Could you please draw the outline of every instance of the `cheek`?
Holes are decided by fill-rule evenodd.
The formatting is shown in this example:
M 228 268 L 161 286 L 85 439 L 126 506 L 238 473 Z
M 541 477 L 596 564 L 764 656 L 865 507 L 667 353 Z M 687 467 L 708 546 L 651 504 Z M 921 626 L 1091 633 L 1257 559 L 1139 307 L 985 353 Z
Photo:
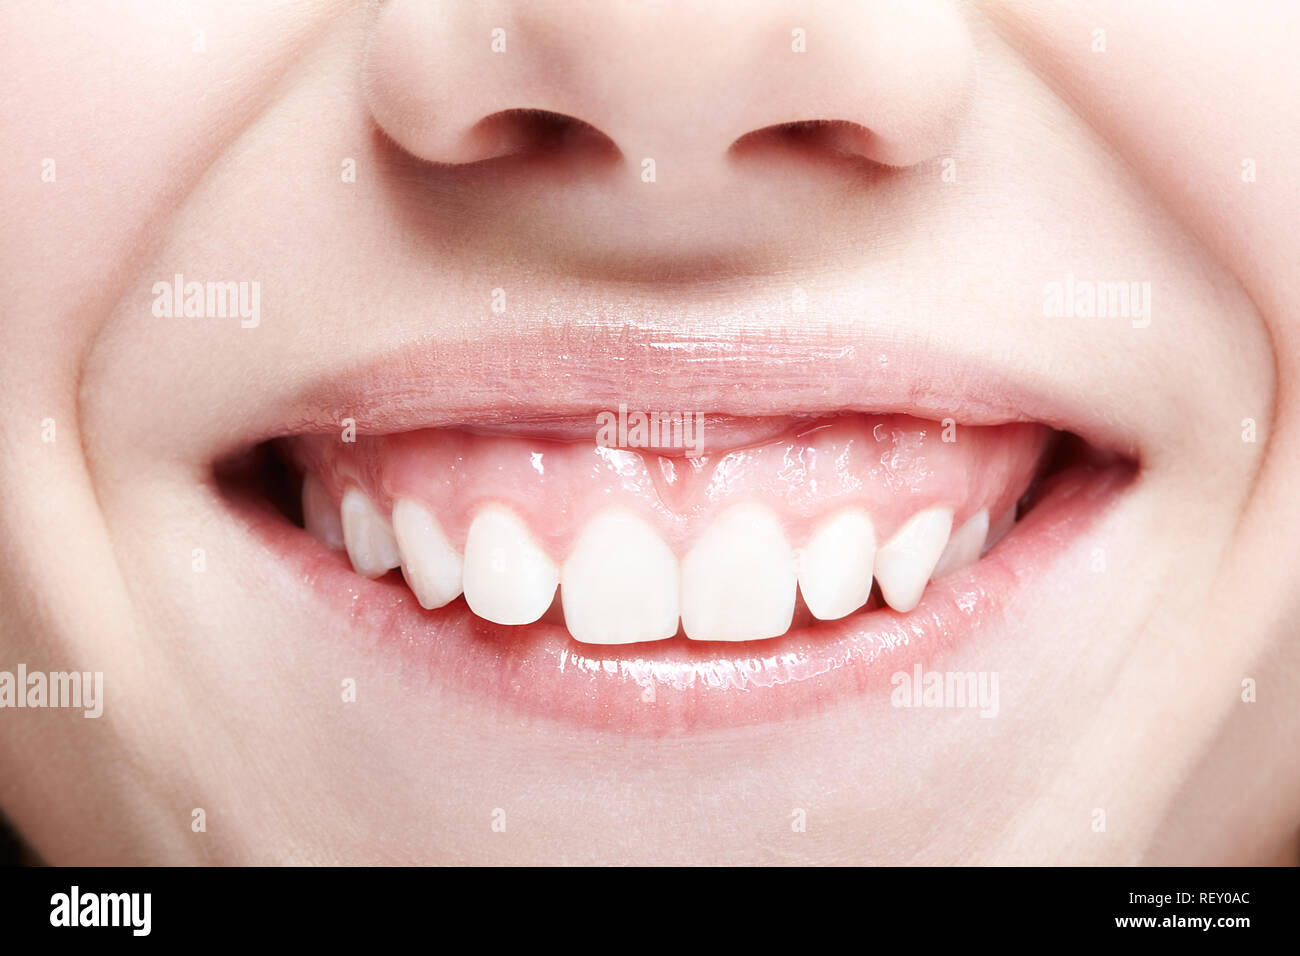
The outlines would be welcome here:
M 18 65 L 0 76 L 0 138 L 19 169 L 30 170 L 31 176 L 6 176 L 0 187 L 0 203 L 6 210 L 6 228 L 0 236 L 0 262 L 9 273 L 34 279 L 21 283 L 22 311 L 58 317 L 67 327 L 57 341 L 64 347 L 84 339 L 87 314 L 105 315 L 123 277 L 122 265 L 155 241 L 158 226 L 191 189 L 213 157 L 223 152 L 256 114 L 302 42 L 323 22 L 323 16 L 305 16 L 296 6 L 227 5 L 212 3 L 178 5 L 160 1 L 115 4 L 110 15 L 94 7 L 36 4 L 6 10 L 0 36 L 0 61 Z

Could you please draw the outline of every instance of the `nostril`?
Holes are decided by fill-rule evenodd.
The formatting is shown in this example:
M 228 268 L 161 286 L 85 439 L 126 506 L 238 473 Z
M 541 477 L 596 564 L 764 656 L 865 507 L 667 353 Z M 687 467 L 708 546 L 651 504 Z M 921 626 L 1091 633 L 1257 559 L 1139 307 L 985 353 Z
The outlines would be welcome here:
M 467 153 L 481 160 L 513 155 L 543 156 L 612 161 L 621 158 L 621 152 L 610 138 L 588 123 L 571 116 L 546 110 L 521 108 L 501 111 L 485 117 L 473 126 L 467 134 L 471 146 Z
M 872 133 L 860 124 L 842 120 L 806 120 L 776 124 L 752 131 L 741 136 L 730 146 L 729 153 L 738 158 L 752 158 L 761 156 L 782 154 L 818 159 L 835 159 L 866 162 Z

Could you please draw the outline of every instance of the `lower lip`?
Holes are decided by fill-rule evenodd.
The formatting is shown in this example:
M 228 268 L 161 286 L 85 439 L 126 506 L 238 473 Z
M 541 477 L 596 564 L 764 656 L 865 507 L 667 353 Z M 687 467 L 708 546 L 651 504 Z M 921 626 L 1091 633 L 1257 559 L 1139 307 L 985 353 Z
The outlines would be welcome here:
M 818 711 L 849 695 L 888 694 L 892 674 L 932 662 L 937 655 L 999 632 L 1005 622 L 1003 607 L 1025 590 L 1098 520 L 1133 474 L 1130 468 L 1116 465 L 1099 471 L 1082 466 L 1055 476 L 1038 502 L 999 544 L 974 565 L 930 584 L 920 605 L 906 616 L 885 608 L 793 630 L 781 638 L 739 645 L 694 642 L 681 638 L 649 644 L 604 647 L 575 643 L 562 626 L 543 624 L 508 628 L 477 618 L 459 601 L 433 612 L 422 609 L 396 574 L 375 582 L 354 574 L 344 554 L 330 551 L 268 507 L 245 513 L 255 532 L 284 557 L 335 616 L 349 621 L 365 643 L 425 670 L 440 694 L 457 691 L 529 718 L 549 719 L 582 727 L 651 736 L 687 735 L 714 729 L 776 722 Z

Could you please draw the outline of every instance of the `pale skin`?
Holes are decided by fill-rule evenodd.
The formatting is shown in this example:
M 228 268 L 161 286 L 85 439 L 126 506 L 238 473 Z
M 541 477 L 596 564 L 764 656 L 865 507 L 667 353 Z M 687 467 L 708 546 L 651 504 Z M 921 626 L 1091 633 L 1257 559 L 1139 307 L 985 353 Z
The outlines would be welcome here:
M 0 807 L 40 858 L 55 863 L 692 863 L 1262 863 L 1293 860 L 1300 813 L 1300 596 L 1300 327 L 1293 298 L 1300 253 L 1295 4 L 926 2 L 903 16 L 885 5 L 675 4 L 493 4 L 465 29 L 487 49 L 491 24 L 508 23 L 510 78 L 481 82 L 479 49 L 419 45 L 420 23 L 450 30 L 459 3 L 127 3 L 111 13 L 92 3 L 19 2 L 0 9 L 3 328 L 0 360 L 0 666 L 104 671 L 106 711 L 0 711 Z M 1143 471 L 1098 532 L 1103 564 L 1088 550 L 1049 572 L 1019 610 L 1014 630 L 961 648 L 962 669 L 998 671 L 1003 697 L 997 720 L 935 720 L 854 698 L 798 720 L 662 740 L 523 721 L 468 695 L 429 693 L 301 594 L 300 583 L 239 532 L 208 480 L 215 457 L 273 432 L 295 392 L 401 347 L 452 340 L 489 323 L 526 325 L 612 312 L 643 323 L 703 324 L 742 309 L 756 327 L 866 318 L 880 336 L 979 355 L 1114 424 Z M 469 164 L 483 144 L 463 134 L 481 117 L 512 107 L 540 107 L 587 121 L 630 158 L 656 157 L 661 193 L 579 157 L 556 173 L 518 164 L 495 180 Z M 864 159 L 893 168 L 857 181 L 775 148 L 727 152 L 747 131 L 801 119 L 841 119 L 876 131 Z M 1146 328 L 1044 318 L 1042 281 L 1070 274 L 1152 281 L 1154 314 Z M 261 323 L 164 321 L 151 314 L 153 284 L 180 269 L 193 275 L 259 279 Z M 806 30 L 808 55 L 834 58 L 819 82 L 781 73 L 794 25 Z M 769 313 L 765 304 L 793 278 L 814 297 L 802 316 Z M 538 304 L 498 315 L 485 306 L 491 289 L 527 287 Z M 341 679 L 355 680 L 356 702 L 340 701 Z

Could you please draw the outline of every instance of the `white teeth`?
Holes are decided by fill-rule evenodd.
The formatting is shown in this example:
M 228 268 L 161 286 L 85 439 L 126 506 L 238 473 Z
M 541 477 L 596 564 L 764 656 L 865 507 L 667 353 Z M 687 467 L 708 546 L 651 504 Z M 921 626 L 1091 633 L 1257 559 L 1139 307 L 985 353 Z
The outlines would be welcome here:
M 377 510 L 364 493 L 352 486 L 344 492 L 341 503 L 341 521 L 346 549 L 354 569 L 365 577 L 377 578 L 401 563 L 390 521 Z
M 304 525 L 315 538 L 330 548 L 344 547 L 356 572 L 374 579 L 399 566 L 416 599 L 426 609 L 442 608 L 463 593 L 470 610 L 480 618 L 502 625 L 526 625 L 541 619 L 552 606 L 558 585 L 566 624 L 574 639 L 587 644 L 616 645 L 671 639 L 681 630 L 695 641 L 754 641 L 780 636 L 790 629 L 798 592 L 816 620 L 838 620 L 867 605 L 875 580 L 887 605 L 904 614 L 917 608 L 928 582 L 977 562 L 1015 523 L 1014 506 L 991 523 L 988 509 L 979 510 L 954 532 L 952 508 L 931 506 L 916 513 L 879 548 L 870 514 L 859 506 L 842 509 L 818 526 L 801 551 L 792 551 L 778 516 L 766 506 L 747 502 L 727 509 L 706 528 L 680 563 L 654 527 L 629 509 L 607 508 L 588 521 L 560 570 L 512 509 L 495 504 L 482 507 L 469 527 L 462 559 L 436 518 L 424 505 L 406 498 L 395 501 L 390 521 L 358 487 L 347 487 L 336 511 L 319 476 L 308 474 L 301 487 Z
M 575 641 L 593 644 L 621 644 L 666 639 L 676 635 L 680 610 L 678 562 L 672 550 L 646 522 L 630 512 L 610 509 L 588 521 L 564 565 L 561 582 L 561 598 L 566 624 Z
M 931 576 L 932 579 L 937 579 L 950 572 L 955 571 L 975 563 L 980 557 L 988 531 L 989 518 L 987 509 L 981 509 L 964 523 L 960 529 L 953 533 Z
M 342 550 L 344 546 L 344 537 L 338 509 L 334 506 L 323 484 L 317 476 L 309 473 L 304 479 L 302 490 L 302 506 L 305 529 L 317 540 L 333 550 Z
M 392 516 L 393 529 L 402 560 L 403 575 L 420 604 L 427 609 L 441 608 L 462 593 L 462 559 L 448 541 L 440 524 L 427 509 L 410 499 L 398 499 L 394 506 Z
M 885 601 L 895 610 L 906 613 L 915 608 L 948 541 L 951 530 L 953 510 L 945 507 L 931 507 L 915 513 L 876 554 L 875 574 Z
M 791 625 L 796 593 L 796 571 L 793 555 L 777 518 L 767 507 L 743 503 L 727 510 L 704 532 L 682 563 L 681 605 L 683 627 L 688 638 L 704 641 L 741 641 L 765 639 L 783 634 Z
M 1012 504 L 992 525 L 983 548 L 983 553 L 991 550 L 1009 531 L 1016 521 L 1016 505 Z
M 866 604 L 871 591 L 876 545 L 873 523 L 864 510 L 855 508 L 842 510 L 820 527 L 801 551 L 798 561 L 799 588 L 811 613 L 820 620 L 836 620 L 849 614 Z
M 465 600 L 475 615 L 498 624 L 519 625 L 531 623 L 542 617 L 553 601 L 558 579 L 557 567 L 534 541 L 525 525 L 515 514 L 502 506 L 489 505 L 479 512 L 470 526 L 465 547 L 463 578 Z

